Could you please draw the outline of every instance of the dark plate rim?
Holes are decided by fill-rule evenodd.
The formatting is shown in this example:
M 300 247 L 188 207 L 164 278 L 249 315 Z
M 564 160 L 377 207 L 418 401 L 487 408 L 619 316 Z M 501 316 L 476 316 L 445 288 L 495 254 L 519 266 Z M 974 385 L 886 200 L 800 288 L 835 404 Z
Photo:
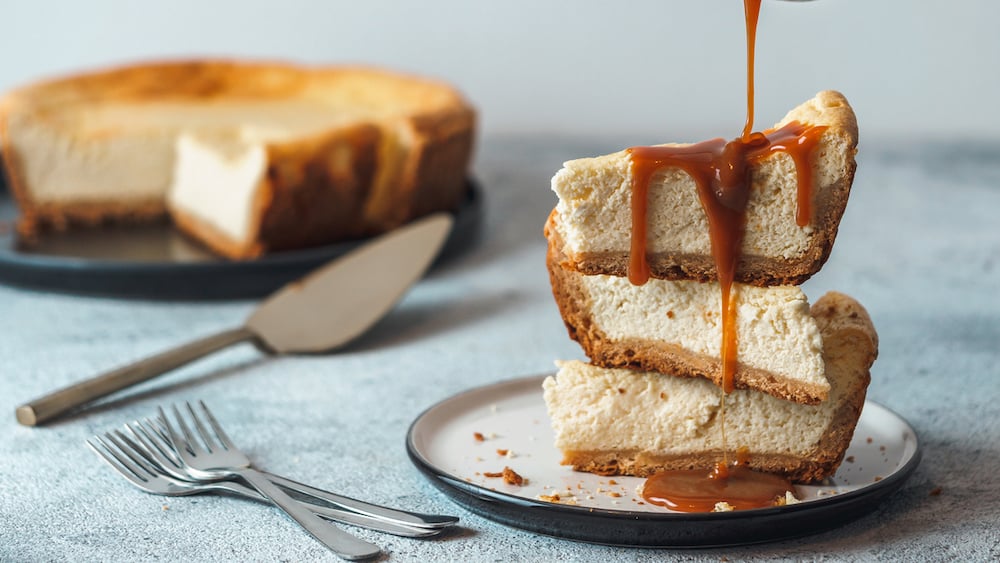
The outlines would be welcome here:
M 372 239 L 361 238 L 348 241 L 302 249 L 282 251 L 267 254 L 258 258 L 243 260 L 214 260 L 183 262 L 168 262 L 137 260 L 126 260 L 90 259 L 67 256 L 45 255 L 0 248 L 0 266 L 14 264 L 24 265 L 47 269 L 80 268 L 94 271 L 151 270 L 160 270 L 195 272 L 240 269 L 267 269 L 271 267 L 325 259 L 331 256 L 345 253 Z M 456 223 L 473 208 L 482 203 L 482 189 L 474 179 L 468 178 L 466 196 L 459 208 L 452 213 L 456 216 Z M 6 238 L 15 238 L 15 233 L 0 235 L 0 241 Z M 4 195 L 0 189 L 0 196 Z
M 131 299 L 176 300 L 216 300 L 261 298 L 318 267 L 345 254 L 371 239 L 360 239 L 299 250 L 276 252 L 254 260 L 215 260 L 180 262 L 173 261 L 96 259 L 83 257 L 34 254 L 17 250 L 16 232 L 0 232 L 0 284 L 41 291 Z M 466 194 L 460 206 L 452 212 L 455 219 L 454 225 L 432 268 L 440 265 L 462 254 L 477 243 L 483 230 L 485 193 L 477 181 L 470 176 L 466 182 Z M 10 196 L 0 192 L 0 197 L 7 201 Z M 121 230 L 127 236 L 127 227 Z
M 555 372 L 509 379 L 464 390 L 443 399 L 423 410 L 411 423 L 406 434 L 406 451 L 412 463 L 441 491 L 463 506 L 484 517 L 493 519 L 490 511 L 482 508 L 483 503 L 498 503 L 523 510 L 532 517 L 544 515 L 554 518 L 588 519 L 619 530 L 628 535 L 628 529 L 638 524 L 714 524 L 767 520 L 776 516 L 796 518 L 828 513 L 841 507 L 849 507 L 867 499 L 872 501 L 868 510 L 853 512 L 851 517 L 833 522 L 828 526 L 791 533 L 777 532 L 765 537 L 728 543 L 715 541 L 661 542 L 657 538 L 625 543 L 592 539 L 577 533 L 554 533 L 531 522 L 503 519 L 502 523 L 561 538 L 610 545 L 670 548 L 694 548 L 721 547 L 762 543 L 817 533 L 844 523 L 874 508 L 880 499 L 900 488 L 918 466 L 923 455 L 919 436 L 908 421 L 890 408 L 871 400 L 864 402 L 882 409 L 900 421 L 914 438 L 914 452 L 906 462 L 885 478 L 855 490 L 787 506 L 717 513 L 679 513 L 620 510 L 559 504 L 521 497 L 500 491 L 486 489 L 463 480 L 436 466 L 421 453 L 414 442 L 414 433 L 417 426 L 427 415 L 446 404 L 495 387 L 527 385 L 536 381 L 540 387 L 541 380 Z

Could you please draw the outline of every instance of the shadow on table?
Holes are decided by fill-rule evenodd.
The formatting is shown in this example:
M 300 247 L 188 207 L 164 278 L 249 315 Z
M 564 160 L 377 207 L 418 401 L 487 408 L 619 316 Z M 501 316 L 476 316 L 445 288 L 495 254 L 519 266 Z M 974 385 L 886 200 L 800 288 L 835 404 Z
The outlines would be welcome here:
M 402 345 L 461 328 L 518 306 L 528 301 L 528 297 L 516 291 L 506 291 L 491 293 L 476 291 L 467 296 L 449 296 L 439 299 L 417 303 L 409 303 L 394 310 L 358 339 L 334 353 L 361 352 Z
M 244 374 L 247 370 L 269 360 L 270 356 L 262 355 L 237 363 L 221 369 L 188 377 L 167 383 L 162 382 L 149 384 L 144 384 L 141 390 L 135 391 L 106 400 L 100 400 L 85 406 L 45 425 L 52 426 L 72 422 L 83 417 L 101 412 L 114 410 L 137 401 L 141 401 L 181 390 L 198 387 L 206 383 L 224 379 L 232 376 Z

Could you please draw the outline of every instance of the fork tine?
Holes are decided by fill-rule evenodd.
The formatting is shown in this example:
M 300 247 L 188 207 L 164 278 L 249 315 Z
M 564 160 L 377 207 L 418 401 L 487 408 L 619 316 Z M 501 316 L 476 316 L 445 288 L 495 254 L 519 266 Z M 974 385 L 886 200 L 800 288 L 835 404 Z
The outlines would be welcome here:
M 165 451 L 169 452 L 183 465 L 182 457 L 177 449 L 178 444 L 188 453 L 194 455 L 194 453 L 184 440 L 174 440 L 168 427 L 168 423 L 161 408 L 160 413 L 156 420 L 148 418 L 144 419 L 146 426 L 150 433 L 150 437 L 155 437 L 159 439 L 158 441 L 165 446 Z
M 162 423 L 157 423 L 152 419 L 147 417 L 142 420 L 142 424 L 155 436 L 159 438 L 164 443 L 172 447 L 169 437 L 166 432 Z
M 160 469 L 162 474 L 188 482 L 192 477 L 185 468 L 182 461 L 177 458 L 177 454 L 168 446 L 163 445 L 159 436 L 153 438 L 137 421 L 126 427 L 141 444 L 142 452 L 155 462 Z
M 193 425 L 198 433 L 201 437 L 210 453 L 218 449 L 217 442 L 208 431 L 195 411 L 190 402 L 184 402 L 187 410 L 191 417 Z
M 228 450 L 235 449 L 235 446 L 204 402 L 199 400 L 198 403 L 213 430 L 221 442 L 223 447 Z
M 144 472 L 127 458 L 119 453 L 116 448 L 111 446 L 103 439 L 99 436 L 94 436 L 88 443 L 92 449 L 121 474 L 134 481 L 137 479 L 145 483 L 148 481 L 147 473 Z M 91 443 L 93 441 L 103 447 L 103 452 Z
M 176 405 L 172 405 L 174 416 L 182 435 L 178 435 L 174 430 L 168 418 L 164 415 L 164 420 L 172 440 L 176 442 L 183 439 L 186 444 L 187 449 L 195 456 L 208 454 L 208 452 L 202 445 L 198 443 L 190 429 L 185 422 L 183 417 L 180 411 Z
M 117 473 L 133 484 L 140 487 L 144 486 L 146 481 L 133 473 L 130 469 L 118 462 L 118 460 L 107 453 L 107 445 L 102 442 L 97 436 L 86 441 L 86 445 Z M 97 443 L 101 444 L 99 447 Z
M 154 461 L 144 454 L 142 448 L 129 438 L 119 431 L 116 430 L 111 433 L 105 433 L 105 435 L 118 449 L 123 454 L 129 458 L 132 462 L 152 476 L 162 473 L 162 471 Z
M 176 454 L 169 445 L 165 444 L 160 436 L 156 435 L 143 426 L 142 422 L 137 420 L 126 425 L 126 427 L 135 439 L 138 440 L 145 449 L 160 465 L 166 467 L 171 466 L 178 469 L 182 467 L 181 462 L 177 459 Z

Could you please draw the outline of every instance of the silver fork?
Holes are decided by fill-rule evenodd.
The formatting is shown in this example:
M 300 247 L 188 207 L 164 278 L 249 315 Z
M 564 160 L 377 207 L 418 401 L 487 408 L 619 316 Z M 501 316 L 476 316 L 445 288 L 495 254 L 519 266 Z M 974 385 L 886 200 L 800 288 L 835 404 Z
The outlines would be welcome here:
M 272 482 L 307 499 L 316 499 L 330 505 L 400 525 L 432 529 L 440 529 L 456 524 L 460 518 L 453 516 L 410 512 L 374 504 L 306 485 L 281 476 L 261 471 Z M 166 427 L 165 418 L 161 408 L 159 420 L 156 424 L 148 418 L 127 427 L 134 434 L 141 434 L 151 441 L 161 454 L 175 460 L 174 464 L 164 468 L 178 478 L 190 480 L 196 478 L 188 473 L 183 461 L 178 458 Z
M 165 469 L 174 463 L 152 453 L 146 444 L 137 443 L 118 431 L 89 439 L 86 444 L 118 473 L 140 489 L 150 493 L 168 496 L 185 496 L 220 491 L 228 492 L 256 500 L 268 501 L 253 489 L 232 481 L 207 481 L 193 482 L 188 479 L 178 478 L 174 472 Z M 441 530 L 405 526 L 338 508 L 309 504 L 309 509 L 323 518 L 405 537 L 422 538 L 437 535 Z
M 241 479 L 284 511 L 314 537 L 342 558 L 352 560 L 374 557 L 382 551 L 377 546 L 347 533 L 321 519 L 307 508 L 292 498 L 265 476 L 251 467 L 249 458 L 238 450 L 202 402 L 198 403 L 214 432 L 209 432 L 189 403 L 185 405 L 200 439 L 196 437 L 175 405 L 173 411 L 181 433 L 176 430 L 161 408 L 160 414 L 176 453 L 191 475 L 199 479 Z

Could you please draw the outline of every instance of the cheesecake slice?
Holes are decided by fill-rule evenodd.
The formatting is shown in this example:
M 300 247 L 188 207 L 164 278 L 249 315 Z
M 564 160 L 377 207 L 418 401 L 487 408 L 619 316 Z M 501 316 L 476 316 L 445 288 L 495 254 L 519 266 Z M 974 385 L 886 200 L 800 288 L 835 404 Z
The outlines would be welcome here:
M 571 338 L 579 342 L 593 364 L 605 367 L 625 367 L 659 372 L 676 376 L 705 378 L 721 386 L 721 359 L 722 326 L 719 282 L 652 279 L 642 286 L 633 285 L 627 278 L 608 275 L 586 275 L 562 266 L 558 230 L 552 223 L 557 218 L 553 212 L 546 227 L 549 242 L 547 262 L 553 294 Z M 754 389 L 783 399 L 806 404 L 816 404 L 826 399 L 830 389 L 825 373 L 822 339 L 805 294 L 798 286 L 759 287 L 736 283 L 733 290 L 737 306 L 736 324 L 738 366 L 733 378 L 737 389 Z
M 810 221 L 802 227 L 796 221 L 798 178 L 792 157 L 784 152 L 775 152 L 753 165 L 741 258 L 735 271 L 736 281 L 756 285 L 787 285 L 800 283 L 819 270 L 830 253 L 849 194 L 856 166 L 855 157 L 858 135 L 857 122 L 849 103 L 839 92 L 825 91 L 789 112 L 775 128 L 794 122 L 826 128 L 811 156 L 813 185 Z M 608 155 L 567 161 L 550 183 L 559 200 L 555 209 L 565 265 L 586 274 L 627 275 L 631 234 L 631 159 L 627 150 Z M 717 280 L 717 275 L 709 237 L 708 221 L 692 178 L 678 168 L 666 168 L 652 177 L 649 193 L 646 249 L 652 277 L 663 279 Z
M 40 83 L 11 92 L 0 101 L 0 148 L 20 211 L 19 232 L 28 239 L 45 229 L 172 216 L 181 230 L 225 256 L 244 259 L 274 250 L 314 245 L 383 232 L 429 212 L 455 209 L 463 199 L 476 118 L 469 104 L 450 86 L 426 79 L 363 67 L 319 67 L 207 60 L 137 65 Z
M 557 374 L 544 380 L 544 397 L 555 434 L 555 445 L 563 454 L 563 463 L 575 469 L 605 475 L 648 476 L 660 470 L 709 468 L 722 459 L 721 392 L 707 380 L 616 368 L 604 368 L 577 361 L 563 362 Z M 851 439 L 864 402 L 872 364 L 877 354 L 877 335 L 866 311 L 857 301 L 843 294 L 827 293 L 811 307 L 822 336 L 826 374 L 831 386 L 828 399 L 817 405 L 801 405 L 752 390 L 737 390 L 725 397 L 725 422 L 731 451 L 743 446 L 749 449 L 751 469 L 783 475 L 796 483 L 816 482 L 832 475 L 840 464 Z

